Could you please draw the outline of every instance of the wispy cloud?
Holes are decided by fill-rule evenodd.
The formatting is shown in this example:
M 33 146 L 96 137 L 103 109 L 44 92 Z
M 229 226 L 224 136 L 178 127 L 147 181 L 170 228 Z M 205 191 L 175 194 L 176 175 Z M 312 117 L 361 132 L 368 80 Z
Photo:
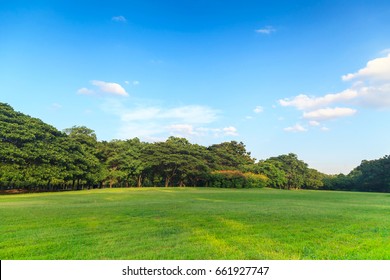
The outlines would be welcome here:
M 79 94 L 90 95 L 96 93 L 92 90 L 84 87 L 82 88 L 81 88 L 76 92 Z
M 331 130 L 327 127 L 323 126 L 322 128 L 321 126 L 321 131 L 325 131 L 324 132 Z
M 254 110 L 253 109 L 254 113 L 258 114 L 263 112 L 264 110 L 265 109 L 261 106 L 256 106 Z
M 221 130 L 223 131 L 225 135 L 236 136 L 238 135 L 237 129 L 235 127 L 231 126 L 227 127 L 226 127 Z
M 197 127 L 193 126 L 195 125 L 187 124 L 174 124 L 167 127 L 170 132 L 171 135 L 182 137 L 189 137 L 194 136 L 203 137 L 214 136 L 212 137 L 234 136 L 238 136 L 238 129 L 232 126 L 221 128 L 217 128 Z
M 312 120 L 321 121 L 339 118 L 341 117 L 345 117 L 354 115 L 354 114 L 358 111 L 350 108 L 341 108 L 338 107 L 334 108 L 327 108 L 319 109 L 314 111 L 306 112 L 303 113 L 303 118 L 306 119 Z
M 358 94 L 356 90 L 351 89 L 347 89 L 339 93 L 333 94 L 328 94 L 324 96 L 320 97 L 311 97 L 304 94 L 301 94 L 292 98 L 286 98 L 279 100 L 279 104 L 284 107 L 288 107 L 288 106 L 297 108 L 299 110 L 303 110 L 317 108 L 325 106 L 336 103 L 343 102 L 356 98 Z
M 357 100 L 357 104 L 364 107 L 368 108 L 381 109 L 390 109 L 390 83 L 384 83 L 379 85 L 367 86 L 360 86 L 359 91 L 359 99 Z
M 196 132 L 193 125 L 189 124 L 171 124 L 173 125 L 169 125 L 167 128 L 170 132 L 170 134 L 181 137 L 185 137 L 189 135 L 198 135 L 198 134 L 197 130 Z
M 137 80 L 133 80 L 132 82 L 126 81 L 125 82 L 126 85 L 130 85 L 130 84 L 134 86 L 136 86 L 140 85 L 140 82 Z
M 170 135 L 184 137 L 191 139 L 198 139 L 210 137 L 228 137 L 237 136 L 238 132 L 236 128 L 232 126 L 228 126 L 219 128 L 213 125 L 219 117 L 219 111 L 206 106 L 196 105 L 190 105 L 166 108 L 161 106 L 145 106 L 139 105 L 136 107 L 128 107 L 120 100 L 111 98 L 105 100 L 102 109 L 107 113 L 118 116 L 121 123 L 117 136 L 120 138 L 126 138 L 139 137 L 148 141 L 153 140 L 161 140 Z
M 310 122 L 309 120 L 309 125 L 312 126 L 319 126 L 320 124 L 318 121 L 312 120 Z
M 272 26 L 265 26 L 265 27 L 255 30 L 256 33 L 268 35 L 269 34 L 276 32 L 276 29 Z
M 233 126 L 229 126 L 227 127 L 219 128 L 201 127 L 197 128 L 197 131 L 203 136 L 210 136 L 217 138 L 228 136 L 239 136 L 238 129 Z
M 303 127 L 303 126 L 299 124 L 295 124 L 294 126 L 284 128 L 284 131 L 291 132 L 306 132 L 307 130 L 307 129 Z
M 121 22 L 126 23 L 127 21 L 127 20 L 124 16 L 120 15 L 118 16 L 116 16 L 112 17 L 112 21 L 119 22 Z
M 171 120 L 179 120 L 182 122 L 196 124 L 201 124 L 210 123 L 216 120 L 217 116 L 217 111 L 212 109 L 208 107 L 195 105 L 188 105 L 190 106 L 185 106 L 169 108 L 153 107 L 141 107 L 129 109 L 125 109 L 123 108 L 118 112 L 120 116 L 122 121 L 128 122 L 135 121 L 162 120 L 160 119 Z

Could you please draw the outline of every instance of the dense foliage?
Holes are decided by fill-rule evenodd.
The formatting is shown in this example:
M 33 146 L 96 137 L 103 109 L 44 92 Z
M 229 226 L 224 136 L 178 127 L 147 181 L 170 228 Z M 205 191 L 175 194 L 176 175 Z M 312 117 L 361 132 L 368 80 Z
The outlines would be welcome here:
M 363 160 L 359 166 L 354 169 L 347 175 L 341 174 L 333 176 L 327 176 L 324 180 L 324 188 L 332 190 L 350 190 L 359 191 L 382 192 L 390 192 L 390 156 L 386 156 L 376 160 Z
M 209 176 L 209 182 L 210 186 L 216 187 L 227 188 L 261 188 L 267 186 L 268 179 L 265 175 L 259 174 L 249 173 L 251 172 L 243 173 L 237 170 L 222 170 L 220 171 L 216 171 L 212 172 Z
M 82 126 L 75 126 L 61 132 L 40 120 L 15 111 L 8 104 L 0 103 L 0 189 L 19 189 L 47 191 L 90 188 L 160 186 L 208 186 L 228 188 L 249 188 L 268 187 L 284 189 L 321 189 L 344 190 L 373 191 L 386 192 L 390 191 L 390 156 L 378 160 L 364 161 L 348 175 L 329 176 L 309 168 L 307 164 L 291 153 L 256 162 L 242 142 L 232 141 L 213 145 L 206 147 L 191 143 L 185 138 L 170 137 L 165 142 L 147 143 L 141 141 L 137 138 L 126 140 L 98 141 L 93 130 Z

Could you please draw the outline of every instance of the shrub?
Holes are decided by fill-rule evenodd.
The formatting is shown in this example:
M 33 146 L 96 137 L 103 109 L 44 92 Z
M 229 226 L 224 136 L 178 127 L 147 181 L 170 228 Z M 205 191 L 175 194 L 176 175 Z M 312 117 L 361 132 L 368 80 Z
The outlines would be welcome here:
M 247 187 L 250 188 L 262 188 L 267 186 L 267 183 L 268 179 L 265 175 L 261 174 L 256 174 L 249 172 L 243 174 L 246 178 L 247 182 Z
M 234 170 L 223 170 L 219 171 L 215 171 L 210 174 L 209 179 L 209 186 L 217 187 L 222 188 L 261 188 L 266 186 L 268 178 L 264 175 L 260 174 L 255 174 L 250 172 L 244 173 Z

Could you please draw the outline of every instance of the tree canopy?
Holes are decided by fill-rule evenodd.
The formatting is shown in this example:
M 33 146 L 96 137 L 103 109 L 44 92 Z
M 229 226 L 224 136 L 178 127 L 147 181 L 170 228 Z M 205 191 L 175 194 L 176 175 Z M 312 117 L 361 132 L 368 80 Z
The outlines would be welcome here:
M 76 190 L 84 188 L 170 186 L 201 186 L 239 188 L 252 187 L 267 187 L 289 189 L 321 189 L 390 192 L 390 156 L 370 161 L 365 160 L 348 175 L 327 175 L 311 168 L 295 154 L 291 153 L 257 161 L 251 156 L 244 143 L 233 141 L 216 144 L 207 147 L 190 143 L 186 138 L 170 137 L 165 141 L 152 143 L 142 142 L 138 138 L 123 140 L 98 141 L 94 131 L 84 126 L 76 126 L 60 131 L 36 118 L 15 111 L 8 104 L 0 103 L 0 189 L 20 188 L 32 191 Z

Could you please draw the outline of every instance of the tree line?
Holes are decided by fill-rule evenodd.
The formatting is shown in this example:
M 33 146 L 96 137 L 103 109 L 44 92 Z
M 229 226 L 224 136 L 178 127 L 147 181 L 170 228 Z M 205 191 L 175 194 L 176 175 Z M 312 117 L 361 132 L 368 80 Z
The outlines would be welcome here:
M 267 187 L 285 189 L 316 189 L 390 192 L 390 156 L 372 161 L 364 161 L 348 175 L 327 175 L 309 167 L 293 153 L 272 157 L 265 160 L 256 161 L 242 142 L 233 141 L 216 144 L 207 147 L 190 143 L 186 138 L 170 137 L 165 141 L 152 143 L 142 142 L 137 138 L 125 140 L 98 141 L 93 130 L 84 126 L 76 126 L 60 131 L 38 119 L 15 111 L 9 104 L 0 103 L 0 186 L 1 190 L 14 189 L 24 189 L 28 191 L 45 191 L 74 190 L 96 188 L 168 186 L 188 186 L 232 188 L 254 188 Z

